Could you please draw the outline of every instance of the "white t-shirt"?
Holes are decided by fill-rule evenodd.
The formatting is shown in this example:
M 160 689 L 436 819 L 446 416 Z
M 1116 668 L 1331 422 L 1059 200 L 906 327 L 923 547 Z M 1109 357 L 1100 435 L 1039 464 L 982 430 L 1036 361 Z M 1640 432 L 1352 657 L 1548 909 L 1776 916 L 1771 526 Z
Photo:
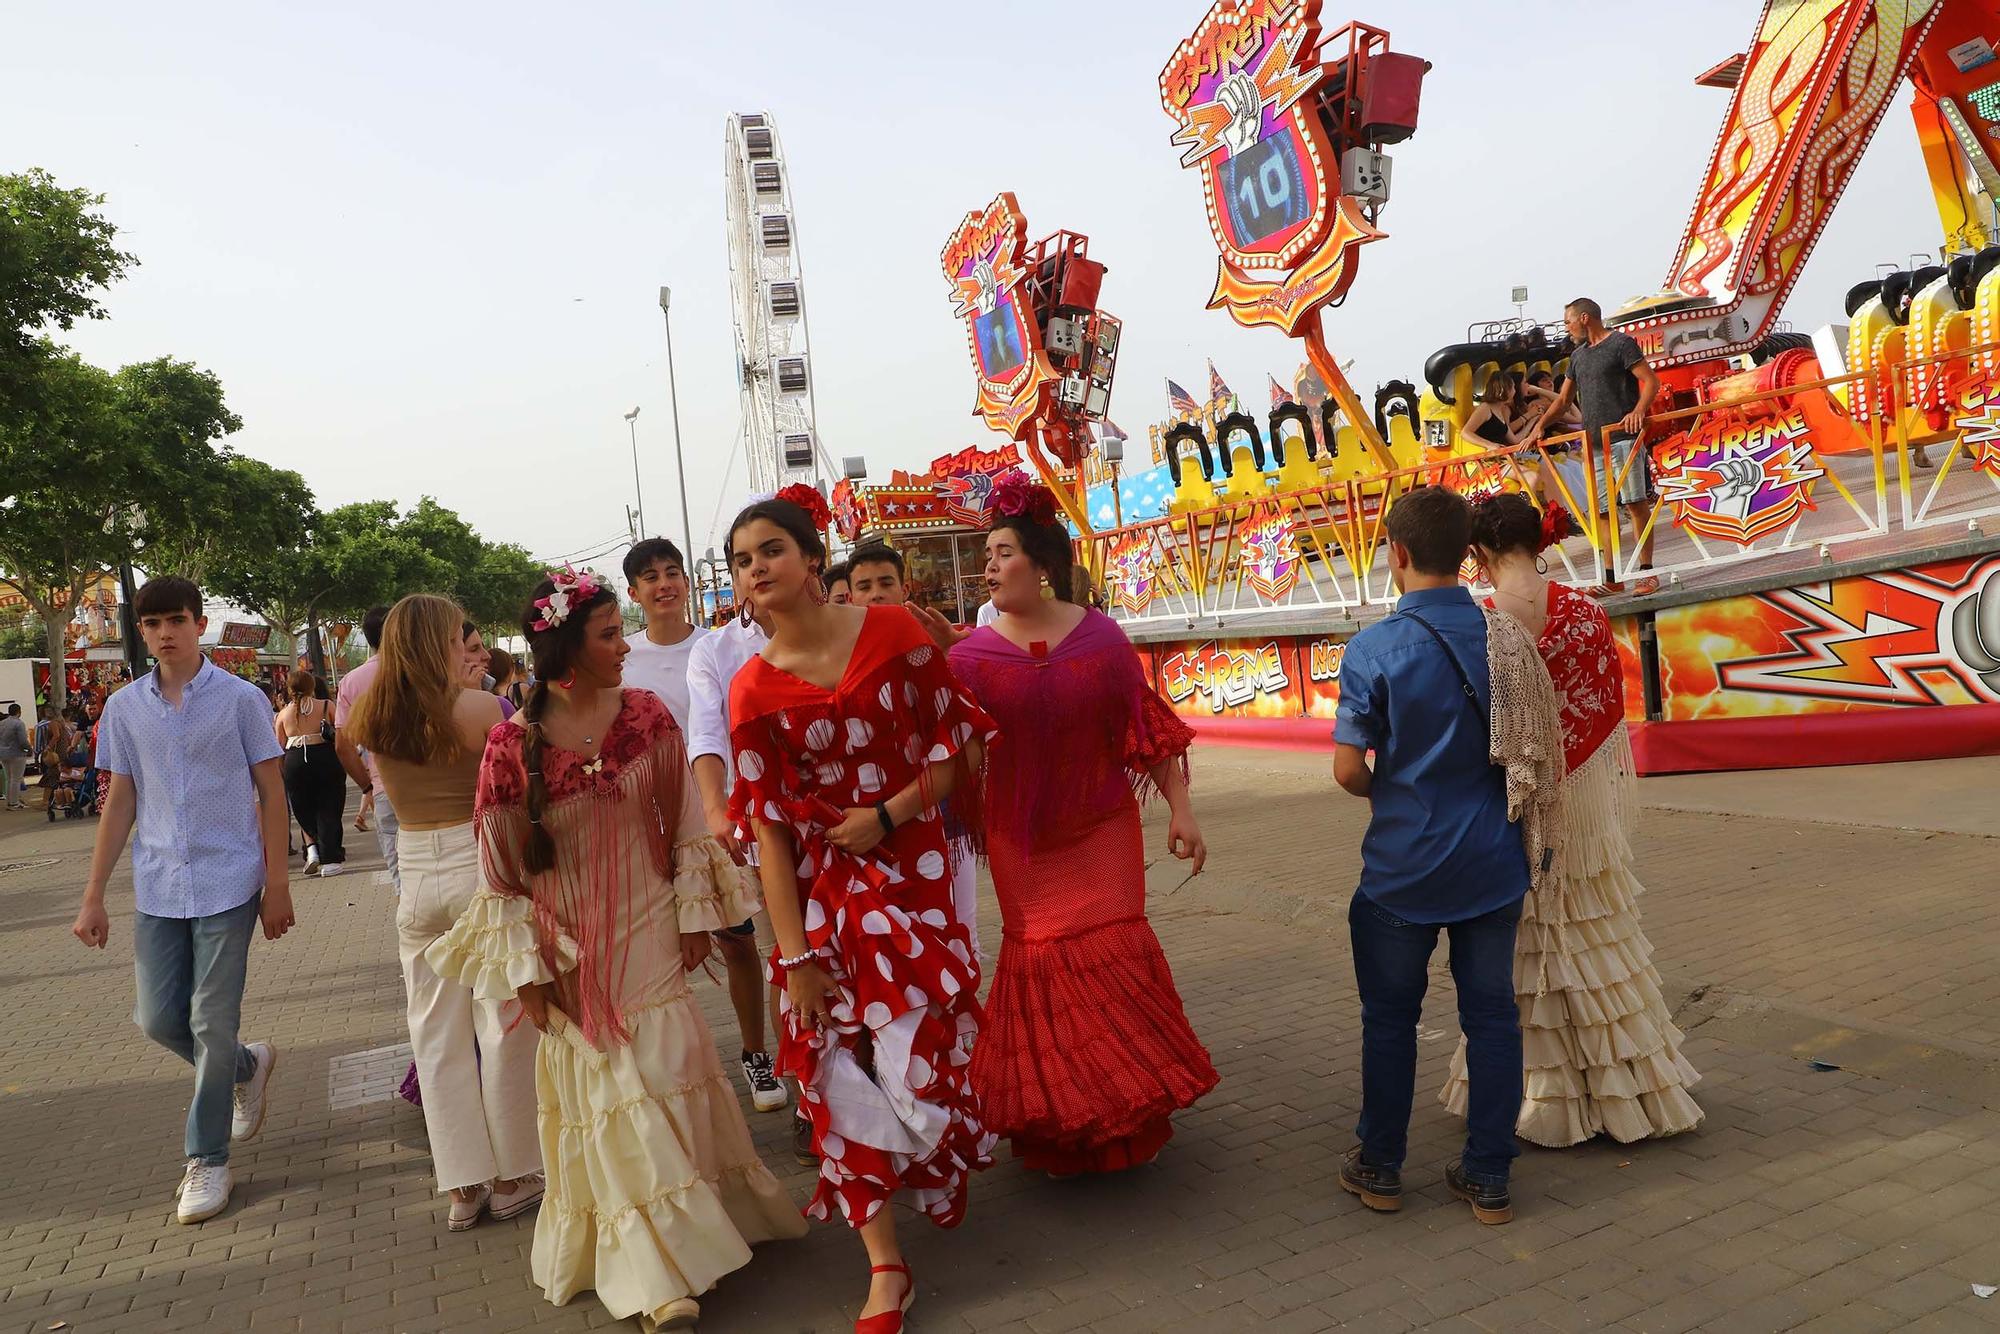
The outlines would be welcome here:
M 995 622 L 1000 613 L 995 603 L 990 600 L 980 606 L 976 614 L 976 627 L 983 628 Z
M 706 754 L 723 758 L 729 784 L 734 783 L 733 748 L 730 743 L 729 691 L 735 677 L 769 640 L 754 622 L 746 626 L 733 617 L 702 643 L 690 662 L 690 719 L 688 746 L 691 761 Z
M 694 627 L 690 634 L 675 645 L 660 645 L 651 641 L 644 629 L 626 638 L 631 650 L 624 663 L 624 684 L 648 689 L 662 700 L 684 734 L 688 730 L 690 701 L 688 674 L 690 658 L 696 644 L 709 633 L 704 627 Z

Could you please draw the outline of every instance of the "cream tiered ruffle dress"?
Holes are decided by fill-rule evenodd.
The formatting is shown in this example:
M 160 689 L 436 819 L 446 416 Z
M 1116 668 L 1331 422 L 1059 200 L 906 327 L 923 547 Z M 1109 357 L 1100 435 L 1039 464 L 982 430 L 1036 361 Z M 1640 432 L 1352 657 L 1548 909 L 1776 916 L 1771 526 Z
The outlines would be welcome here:
M 548 1183 L 530 1256 L 533 1278 L 555 1305 L 591 1288 L 613 1316 L 652 1315 L 677 1298 L 697 1296 L 750 1260 L 754 1243 L 804 1235 L 805 1219 L 758 1157 L 681 963 L 680 936 L 742 923 L 760 908 L 752 879 L 707 835 L 686 776 L 685 748 L 664 709 L 648 691 L 630 691 L 594 772 L 579 757 L 549 746 L 542 759 L 550 797 L 541 818 L 558 848 L 555 869 L 531 877 L 520 862 L 528 825 L 523 807 L 522 728 L 506 723 L 490 739 L 480 783 L 479 818 L 486 885 L 426 958 L 441 975 L 461 980 L 483 999 L 508 999 L 529 983 L 553 983 L 557 999 L 537 1056 L 538 1125 Z
M 1630 836 L 1637 805 L 1633 759 L 1622 715 L 1622 689 L 1606 684 L 1598 655 L 1615 671 L 1617 659 L 1601 609 L 1580 594 L 1552 587 L 1550 623 L 1539 645 L 1562 699 L 1565 733 L 1574 738 L 1582 727 L 1604 739 L 1563 778 L 1547 825 L 1553 863 L 1524 901 L 1517 937 L 1515 983 L 1523 1039 L 1524 1096 L 1516 1130 L 1520 1138 L 1548 1148 L 1568 1147 L 1605 1132 L 1620 1142 L 1673 1135 L 1696 1127 L 1703 1115 L 1688 1090 L 1700 1077 L 1680 1051 L 1684 1035 L 1672 1022 L 1637 907 L 1644 888 L 1634 874 Z M 1464 1040 L 1460 1041 L 1439 1099 L 1461 1117 L 1468 1106 Z M 1588 722 L 1593 710 L 1610 713 L 1609 729 Z

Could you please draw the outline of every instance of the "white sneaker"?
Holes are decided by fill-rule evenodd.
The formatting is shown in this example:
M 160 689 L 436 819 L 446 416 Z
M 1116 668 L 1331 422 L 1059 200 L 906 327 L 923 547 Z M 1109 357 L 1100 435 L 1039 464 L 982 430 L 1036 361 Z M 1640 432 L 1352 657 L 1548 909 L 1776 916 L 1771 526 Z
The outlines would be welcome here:
M 178 1190 L 177 1220 L 183 1224 L 199 1223 L 220 1213 L 226 1208 L 233 1185 L 233 1175 L 228 1164 L 205 1164 L 194 1158 L 187 1161 L 183 1179 Z
M 304 856 L 303 868 L 305 873 L 310 874 L 319 866 L 319 854 L 317 844 L 307 846 Z
M 268 1042 L 247 1043 L 247 1049 L 256 1060 L 256 1068 L 250 1080 L 233 1086 L 232 1141 L 241 1142 L 254 1138 L 260 1130 L 265 1118 L 268 1082 L 277 1061 L 276 1049 Z
M 344 863 L 323 864 L 319 869 L 319 875 L 323 878 L 332 878 L 344 874 L 346 868 Z
M 758 1112 L 769 1112 L 785 1107 L 790 1099 L 784 1084 L 776 1078 L 772 1058 L 768 1052 L 745 1053 L 741 1054 L 741 1065 L 744 1078 L 751 1094 L 753 1106 Z

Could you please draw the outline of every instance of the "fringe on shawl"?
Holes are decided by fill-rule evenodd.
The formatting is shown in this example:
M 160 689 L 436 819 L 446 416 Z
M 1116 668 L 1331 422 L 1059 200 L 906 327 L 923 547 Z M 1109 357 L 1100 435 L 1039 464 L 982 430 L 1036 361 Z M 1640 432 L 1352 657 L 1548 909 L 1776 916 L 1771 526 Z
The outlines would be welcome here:
M 1549 881 L 1556 856 L 1560 856 L 1563 830 L 1556 817 L 1564 766 L 1560 712 L 1554 686 L 1533 637 L 1517 619 L 1497 609 L 1485 608 L 1490 692 L 1490 754 L 1494 763 L 1504 769 L 1509 819 L 1520 823 L 1530 879 L 1530 893 L 1540 895 Z
M 486 808 L 477 817 L 482 872 L 495 893 L 532 897 L 538 949 L 554 981 L 559 1004 L 594 1045 L 630 1040 L 617 999 L 623 992 L 634 902 L 643 889 L 635 877 L 649 872 L 655 879 L 652 891 L 672 893 L 677 824 L 688 773 L 683 740 L 677 730 L 666 733 L 608 782 L 586 777 L 584 789 L 548 803 L 540 817 L 556 845 L 556 864 L 545 873 L 528 873 L 523 856 L 529 825 L 524 804 Z M 565 973 L 564 942 L 573 941 L 575 970 Z M 644 861 L 634 856 L 634 843 L 640 843 Z
M 1185 783 L 1192 783 L 1189 753 L 1195 733 L 1146 683 L 1131 645 L 1122 638 L 1054 661 L 1013 661 L 985 655 L 970 659 L 963 670 L 982 707 L 1008 715 L 998 741 L 988 746 L 982 775 L 987 821 L 1017 847 L 1044 847 L 1069 841 L 1077 829 L 1100 821 L 1126 791 L 1143 806 L 1162 792 L 1152 772 L 1163 765 L 1174 765 Z

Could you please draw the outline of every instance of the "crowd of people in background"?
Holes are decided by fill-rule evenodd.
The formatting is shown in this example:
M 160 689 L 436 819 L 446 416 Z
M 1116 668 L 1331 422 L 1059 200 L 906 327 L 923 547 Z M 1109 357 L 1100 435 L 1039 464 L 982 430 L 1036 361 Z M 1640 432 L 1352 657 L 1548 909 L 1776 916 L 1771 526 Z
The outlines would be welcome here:
M 230 1152 L 262 1127 L 278 1046 L 238 1037 L 250 937 L 292 928 L 286 794 L 320 876 L 344 866 L 346 785 L 353 782 L 387 865 L 418 1101 L 449 1232 L 537 1210 L 530 1272 L 551 1303 L 592 1290 L 612 1315 L 655 1329 L 692 1327 L 701 1297 L 766 1243 L 801 1236 L 811 1218 L 853 1230 L 867 1261 L 857 1334 L 897 1334 L 916 1295 L 892 1203 L 954 1228 L 1004 1138 L 1021 1168 L 1057 1179 L 1142 1168 L 1170 1146 L 1174 1119 L 1219 1083 L 1148 917 L 1143 800 L 1165 805 L 1165 852 L 1199 876 L 1209 853 L 1190 793 L 1191 730 L 1155 692 L 1124 632 L 1084 594 L 1052 493 L 1013 473 L 995 483 L 983 571 L 989 599 L 971 626 L 910 601 L 901 554 L 871 542 L 830 563 L 825 500 L 807 487 L 753 500 L 727 531 L 734 614 L 716 627 L 697 626 L 683 552 L 662 538 L 634 544 L 621 574 L 644 625 L 628 633 L 616 587 L 593 571 L 554 570 L 530 594 L 520 625 L 528 660 L 491 649 L 450 600 L 418 593 L 362 618 L 370 654 L 329 699 L 310 672 L 294 672 L 281 705 L 201 657 L 201 596 L 185 579 L 151 579 L 134 607 L 157 669 L 109 700 L 96 757 L 108 788 L 76 937 L 102 948 L 110 870 L 132 840 L 140 1028 L 195 1069 L 177 1217 L 196 1223 L 227 1208 Z M 1674 1135 L 1701 1119 L 1637 912 L 1621 678 L 1602 609 L 1539 572 L 1547 526 L 1526 496 L 1466 500 L 1428 486 L 1398 497 L 1385 520 L 1397 611 L 1353 637 L 1343 662 L 1333 778 L 1371 807 L 1349 919 L 1362 1012 L 1360 1118 L 1339 1179 L 1370 1210 L 1399 1208 L 1421 1007 L 1437 937 L 1448 936 L 1463 1039 L 1439 1098 L 1467 1121 L 1464 1151 L 1442 1173 L 1482 1224 L 1508 1221 L 1515 1146 Z M 801 1208 L 757 1155 L 745 1110 L 790 1115 L 792 1154 L 817 1177 Z M 736 1073 L 727 1073 L 691 986 L 715 959 L 735 1017 Z M 1002 933 L 980 940 L 979 864 L 988 867 Z M 1469 554 L 1495 591 L 1481 606 L 1458 578 Z M 16 739 L 0 721 L 0 768 Z

